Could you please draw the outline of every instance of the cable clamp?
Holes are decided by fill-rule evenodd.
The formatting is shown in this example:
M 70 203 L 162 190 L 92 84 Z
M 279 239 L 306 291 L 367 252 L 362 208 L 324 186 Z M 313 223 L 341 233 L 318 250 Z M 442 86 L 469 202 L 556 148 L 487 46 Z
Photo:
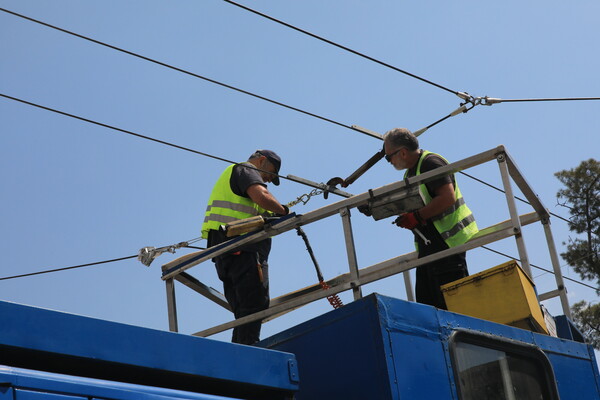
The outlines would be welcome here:
M 180 242 L 180 243 L 168 246 L 157 248 L 150 246 L 142 248 L 139 252 L 137 257 L 140 262 L 148 267 L 149 267 L 155 258 L 166 252 L 174 254 L 178 248 L 190 246 L 188 242 Z

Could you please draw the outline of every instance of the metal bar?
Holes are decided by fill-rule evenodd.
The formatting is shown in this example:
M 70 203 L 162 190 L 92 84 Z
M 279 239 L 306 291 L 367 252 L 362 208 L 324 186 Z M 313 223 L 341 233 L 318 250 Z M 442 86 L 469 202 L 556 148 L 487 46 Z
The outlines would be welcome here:
M 566 289 L 564 282 L 556 248 L 553 236 L 551 231 L 549 218 L 542 221 L 552 263 L 555 279 L 559 293 L 564 315 L 571 319 L 571 312 Z
M 348 273 L 337 277 L 329 281 L 331 288 L 327 290 L 310 291 L 297 297 L 293 297 L 288 301 L 284 301 L 276 305 L 272 305 L 269 309 L 192 334 L 205 337 L 257 320 L 271 319 L 272 316 L 285 313 L 289 310 L 300 307 L 309 303 L 346 290 L 352 289 L 356 286 L 361 286 L 406 271 L 424 264 L 428 263 L 499 240 L 515 235 L 511 228 L 500 231 L 495 231 L 459 246 L 448 249 L 423 258 L 418 259 L 416 252 L 408 253 L 385 261 L 360 270 L 360 276 L 355 279 Z
M 302 215 L 293 214 L 264 227 L 261 231 L 253 232 L 204 251 L 185 256 L 164 265 L 162 278 L 166 281 L 169 313 L 169 325 L 172 330 L 177 330 L 177 321 L 173 278 L 207 297 L 224 302 L 222 295 L 215 290 L 204 285 L 183 271 L 211 258 L 235 250 L 241 246 L 262 240 L 337 214 L 342 217 L 349 267 L 349 272 L 327 281 L 332 288 L 323 291 L 318 284 L 272 299 L 269 309 L 196 333 L 197 336 L 208 336 L 252 321 L 272 319 L 317 300 L 351 289 L 356 300 L 362 296 L 361 286 L 403 272 L 408 300 L 414 300 L 409 270 L 428 263 L 499 240 L 515 236 L 522 266 L 528 276 L 532 277 L 522 232 L 522 226 L 541 220 L 540 215 L 547 218 L 547 212 L 502 145 L 492 149 L 406 180 L 398 181 L 358 195 L 342 192 L 337 194 L 347 198 Z M 352 229 L 350 210 L 369 201 L 378 201 L 382 199 L 402 199 L 410 187 L 487 162 L 497 158 L 503 182 L 511 220 L 499 223 L 482 230 L 466 243 L 419 259 L 416 252 L 405 254 L 359 270 Z M 548 244 L 555 269 L 559 290 L 542 294 L 541 298 L 549 298 L 559 293 L 566 316 L 570 312 L 550 228 L 545 225 Z M 511 177 L 533 205 L 535 212 L 519 216 L 511 185 Z M 315 184 L 317 188 L 323 188 L 324 184 Z
M 207 298 L 215 303 L 228 310 L 231 311 L 231 308 L 223 294 L 215 289 L 204 284 L 194 277 L 185 272 L 181 272 L 181 273 L 175 276 L 174 279 Z
M 297 226 L 296 218 L 296 214 L 294 213 L 284 217 L 279 221 L 274 222 L 270 225 L 265 225 L 264 230 L 249 233 L 199 252 L 192 253 L 178 258 L 162 266 L 163 274 L 162 279 L 165 280 L 171 278 L 180 273 L 190 268 L 203 262 L 218 256 L 232 251 L 246 244 L 256 242 L 286 231 L 293 229 Z
M 339 213 L 342 208 L 352 208 L 365 203 L 371 198 L 371 193 L 365 192 L 326 206 L 302 215 L 292 214 L 269 226 L 265 226 L 265 230 L 247 234 L 241 237 L 206 250 L 182 257 L 163 265 L 163 280 L 168 279 L 183 271 L 211 258 L 231 251 L 243 245 L 256 242 L 285 232 Z M 402 190 L 408 185 L 415 185 L 432 180 L 440 176 L 449 174 L 487 162 L 495 158 L 497 154 L 504 151 L 504 146 L 495 148 L 425 173 L 409 179 L 396 182 L 372 190 L 372 195 L 376 197 Z
M 165 281 L 166 286 L 167 302 L 168 314 L 169 326 L 169 330 L 173 332 L 178 332 L 178 330 L 176 304 L 175 292 L 174 283 L 173 279 L 169 279 Z
M 357 283 L 362 286 L 387 277 L 406 271 L 424 264 L 436 261 L 443 258 L 476 248 L 489 243 L 509 237 L 513 235 L 512 229 L 496 232 L 490 234 L 470 241 L 462 245 L 447 249 L 422 258 L 410 259 L 405 255 L 390 259 L 360 270 L 360 276 Z
M 350 210 L 347 208 L 340 209 L 340 214 L 342 218 L 344 234 L 350 274 L 353 280 L 353 282 L 358 280 L 359 276 L 359 272 L 352 229 Z M 355 300 L 362 298 L 362 291 L 360 286 L 353 286 L 353 295 Z
M 557 289 L 538 295 L 539 300 L 542 301 L 543 301 L 560 296 L 560 290 L 558 289 Z
M 406 292 L 408 302 L 409 301 L 415 301 L 415 298 L 412 286 L 412 282 L 409 271 L 404 271 L 403 274 Z
M 357 125 L 351 125 L 351 128 L 362 133 L 364 133 L 373 137 L 383 140 L 383 135 L 365 128 L 361 127 Z
M 200 336 L 205 337 L 251 322 L 264 319 L 270 316 L 284 311 L 288 309 L 295 308 L 343 291 L 351 289 L 350 282 L 330 289 L 312 293 L 308 295 L 278 305 L 257 313 L 239 318 L 239 319 L 210 328 L 193 334 L 195 336 Z
M 514 196 L 510 180 L 510 177 L 507 165 L 505 153 L 498 155 L 497 159 L 503 183 L 507 203 L 514 231 L 515 231 L 515 238 L 522 268 L 533 282 L 534 280 L 529 263 L 528 257 L 522 233 L 522 230 L 519 219 Z
M 505 155 L 509 172 L 513 180 L 537 213 L 540 215 L 541 219 L 549 218 L 549 212 L 537 194 L 533 190 L 530 184 L 529 184 L 511 156 L 505 151 Z
M 346 198 L 352 197 L 353 195 L 349 193 L 333 187 L 331 187 L 323 183 L 319 183 L 308 180 L 304 178 L 299 177 L 292 175 L 287 175 L 287 178 L 293 181 L 313 187 L 317 189 L 326 190 L 331 193 L 333 193 Z

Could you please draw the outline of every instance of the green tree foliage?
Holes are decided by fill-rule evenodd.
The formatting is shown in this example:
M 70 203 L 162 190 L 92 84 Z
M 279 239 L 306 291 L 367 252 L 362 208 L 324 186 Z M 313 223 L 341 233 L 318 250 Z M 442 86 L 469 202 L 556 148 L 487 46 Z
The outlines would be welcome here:
M 584 280 L 596 280 L 600 288 L 600 163 L 593 159 L 589 159 L 573 169 L 560 171 L 554 175 L 564 184 L 565 188 L 558 191 L 557 196 L 558 202 L 569 209 L 571 216 L 568 229 L 577 234 L 584 236 L 581 238 L 575 238 L 563 243 L 566 247 L 566 251 L 560 254 Z M 573 305 L 571 310 L 575 324 L 593 347 L 600 350 L 600 304 L 593 304 L 582 301 Z M 596 293 L 600 293 L 599 288 Z
M 569 209 L 571 216 L 568 228 L 573 232 L 584 235 L 582 239 L 578 238 L 572 239 L 567 243 L 562 243 L 567 246 L 567 251 L 560 254 L 575 270 L 583 279 L 600 281 L 600 163 L 592 158 L 583 162 L 576 168 L 555 173 L 556 176 L 566 187 L 558 191 L 557 196 L 559 203 Z
M 578 328 L 586 338 L 587 342 L 597 349 L 600 349 L 600 304 L 590 304 L 585 301 L 581 301 L 572 306 L 572 314 Z

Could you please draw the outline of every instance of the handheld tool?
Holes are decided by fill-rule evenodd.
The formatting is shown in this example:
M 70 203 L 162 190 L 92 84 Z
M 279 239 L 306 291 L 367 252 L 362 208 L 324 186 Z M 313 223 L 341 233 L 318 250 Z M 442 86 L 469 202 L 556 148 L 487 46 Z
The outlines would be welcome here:
M 345 179 L 338 177 L 331 178 L 327 183 L 327 185 L 333 188 L 339 184 L 343 187 L 347 187 L 355 181 L 380 160 L 385 156 L 385 152 L 383 148 L 374 155 L 355 171 L 349 176 Z M 325 200 L 328 196 L 328 190 L 323 193 Z
M 419 236 L 420 236 L 423 241 L 425 245 L 429 245 L 431 242 L 430 240 L 426 238 L 422 232 L 417 228 L 416 227 L 411 230 Z M 396 221 L 392 221 L 392 224 L 396 225 Z
M 255 230 L 263 226 L 266 222 L 264 217 L 259 215 L 260 216 L 256 216 L 231 222 L 224 225 L 221 225 L 221 229 L 225 231 L 227 237 L 231 237 L 235 236 Z
M 425 245 L 429 245 L 431 242 L 430 240 L 426 238 L 423 234 L 418 228 L 414 228 L 413 231 L 414 232 L 419 235 L 424 242 Z

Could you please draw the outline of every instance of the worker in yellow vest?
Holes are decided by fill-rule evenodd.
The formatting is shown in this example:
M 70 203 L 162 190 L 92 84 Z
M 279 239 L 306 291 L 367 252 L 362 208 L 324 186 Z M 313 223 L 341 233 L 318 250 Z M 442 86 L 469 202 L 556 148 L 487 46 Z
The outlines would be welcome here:
M 208 240 L 208 246 L 212 247 L 230 239 L 219 227 L 223 224 L 259 215 L 287 215 L 290 209 L 279 203 L 267 188 L 267 183 L 272 182 L 276 185 L 280 184 L 278 173 L 281 166 L 281 158 L 272 150 L 256 150 L 245 163 L 229 165 L 218 179 L 211 193 L 202 228 L 202 237 Z M 271 247 L 271 238 L 246 245 L 234 253 L 226 254 L 213 259 L 219 277 L 223 283 L 225 296 L 233 311 L 235 319 L 267 309 L 270 301 L 268 283 L 268 257 Z M 262 321 L 255 321 L 233 329 L 232 343 L 253 344 L 259 340 Z
M 416 211 L 402 214 L 395 221 L 397 226 L 422 233 L 414 235 L 419 259 L 440 251 L 466 243 L 478 230 L 473 214 L 466 205 L 453 173 L 420 185 L 419 192 L 425 205 Z M 418 139 L 407 129 L 398 128 L 388 131 L 384 136 L 384 144 L 385 158 L 398 170 L 406 170 L 404 178 L 416 176 L 448 164 L 444 158 L 437 154 L 419 149 Z M 447 309 L 440 287 L 444 284 L 468 276 L 468 272 L 465 251 L 418 267 L 416 273 L 416 302 L 428 304 L 441 309 Z

